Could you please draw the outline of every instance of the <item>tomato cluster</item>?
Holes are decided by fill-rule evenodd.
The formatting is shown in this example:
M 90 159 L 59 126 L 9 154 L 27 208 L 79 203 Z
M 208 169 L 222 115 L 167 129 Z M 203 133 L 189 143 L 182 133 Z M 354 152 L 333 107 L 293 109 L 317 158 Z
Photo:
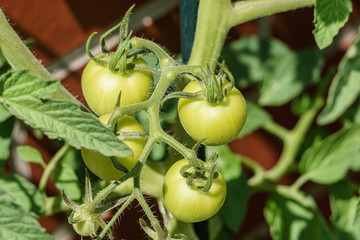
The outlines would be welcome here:
M 225 144 L 236 138 L 245 123 L 246 113 L 246 103 L 242 94 L 227 81 L 223 81 L 223 76 L 218 75 L 213 78 L 219 95 L 216 101 L 209 101 L 208 91 L 214 93 L 215 89 L 206 88 L 197 81 L 190 81 L 179 98 L 177 110 L 180 121 L 185 130 L 193 139 L 202 144 L 209 145 L 218 145 Z M 107 124 L 115 107 L 130 106 L 126 109 L 131 109 L 131 105 L 143 102 L 149 99 L 150 104 L 153 98 L 149 98 L 153 87 L 152 73 L 143 68 L 148 68 L 143 60 L 134 56 L 128 60 L 125 52 L 126 61 L 120 61 L 116 64 L 125 64 L 125 72 L 119 71 L 123 67 L 112 64 L 112 68 L 102 64 L 110 61 L 102 61 L 106 55 L 101 55 L 89 62 L 84 70 L 81 81 L 84 96 L 91 110 L 99 116 L 99 120 L 103 125 Z M 173 164 L 167 172 L 163 184 L 163 196 L 166 208 L 172 215 L 180 221 L 189 223 L 202 221 L 211 217 L 219 211 L 223 204 L 226 196 L 226 184 L 224 178 L 215 168 L 216 159 L 211 165 L 198 159 L 198 165 L 188 159 L 182 159 Z M 121 140 L 132 150 L 133 156 L 113 159 L 97 152 L 86 149 L 81 149 L 83 160 L 88 168 L 101 179 L 110 180 L 116 180 L 125 175 L 125 171 L 120 170 L 115 161 L 119 161 L 120 165 L 130 170 L 136 165 L 146 143 L 146 138 L 126 138 Z M 117 120 L 115 133 L 135 133 L 145 134 L 141 125 L 132 117 L 126 115 Z M 90 225 L 85 221 L 74 224 L 74 228 L 79 234 L 84 235 L 92 229 L 97 229 L 98 226 Z M 181 97 L 199 93 L 203 94 L 198 98 L 190 98 Z M 185 165 L 191 171 L 184 175 L 183 170 Z M 126 68 L 129 64 L 133 66 L 143 66 L 139 68 Z M 156 96 L 160 99 L 152 104 L 159 104 L 162 96 Z M 165 76 L 173 76 L 169 74 Z

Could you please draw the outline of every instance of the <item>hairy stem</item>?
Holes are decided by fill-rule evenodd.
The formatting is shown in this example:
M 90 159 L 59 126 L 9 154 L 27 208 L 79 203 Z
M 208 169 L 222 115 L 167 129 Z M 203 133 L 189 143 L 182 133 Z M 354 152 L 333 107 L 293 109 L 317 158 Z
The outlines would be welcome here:
M 1 30 L 0 39 L 0 48 L 1 52 L 4 56 L 8 62 L 14 69 L 19 68 L 24 68 L 28 69 L 30 73 L 37 75 L 45 79 L 50 79 L 53 77 L 51 75 L 35 56 L 34 56 L 16 33 L 11 26 L 8 21 L 2 10 L 0 8 L 0 32 Z M 70 94 L 64 87 L 60 86 L 60 88 L 55 92 L 51 94 L 51 97 L 58 99 L 66 99 L 76 101 L 75 97 Z

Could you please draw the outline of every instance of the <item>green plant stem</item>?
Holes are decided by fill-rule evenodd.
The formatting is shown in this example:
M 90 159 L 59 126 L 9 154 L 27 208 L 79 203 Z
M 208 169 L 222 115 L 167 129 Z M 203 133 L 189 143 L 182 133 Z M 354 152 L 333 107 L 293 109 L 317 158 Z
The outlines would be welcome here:
M 70 146 L 66 143 L 65 143 L 52 158 L 44 170 L 40 180 L 39 187 L 38 187 L 40 192 L 45 193 L 45 191 L 46 185 L 50 176 L 53 172 L 56 166 L 63 156 L 69 147 Z
M 279 138 L 279 139 L 283 141 L 287 140 L 288 136 L 290 135 L 290 131 L 279 124 L 271 120 L 270 119 L 263 127 L 263 129 L 268 132 Z
M 307 174 L 303 174 L 305 175 L 302 175 L 298 178 L 296 180 L 291 186 L 292 188 L 297 190 L 301 188 L 309 179 L 310 176 Z
M 120 216 L 123 212 L 135 198 L 135 194 L 134 193 L 129 196 L 128 197 L 126 201 L 124 202 L 120 208 L 112 218 L 106 225 L 106 227 L 104 227 L 102 231 L 96 239 L 99 240 L 103 238 L 110 229 L 111 227 Z
M 196 30 L 193 47 L 189 61 L 189 65 L 197 65 L 206 66 L 209 62 L 211 69 L 214 69 L 216 61 L 219 57 L 227 35 L 231 27 L 256 19 L 273 14 L 310 6 L 315 4 L 315 0 L 247 0 L 237 1 L 233 3 L 229 0 L 200 0 Z
M 215 65 L 225 41 L 225 39 L 231 26 L 229 22 L 232 8 L 230 0 L 200 0 L 198 11 L 198 15 L 195 36 L 191 54 L 188 64 L 191 65 L 200 65 L 204 67 L 208 64 L 210 64 L 211 69 L 214 69 Z
M 238 1 L 233 4 L 232 14 L 229 17 L 231 26 L 235 26 L 239 24 L 247 22 L 252 20 L 282 12 L 293 10 L 300 8 L 311 6 L 315 4 L 315 0 L 247 0 L 243 1 Z
M 275 181 L 282 177 L 288 170 L 289 168 L 294 162 L 299 149 L 307 132 L 314 120 L 318 112 L 324 103 L 322 97 L 316 97 L 311 108 L 302 115 L 297 123 L 294 128 L 286 138 L 284 142 L 283 151 L 276 165 L 270 170 L 266 173 L 266 177 L 271 180 Z
M 143 209 L 151 224 L 155 230 L 157 234 L 158 239 L 161 240 L 165 239 L 164 233 L 159 222 L 156 218 L 152 212 L 145 199 L 139 188 L 134 188 L 134 193 L 140 205 Z
M 34 56 L 12 28 L 2 10 L 0 8 L 0 48 L 1 52 L 4 56 L 8 62 L 14 69 L 19 68 L 24 68 L 28 69 L 30 73 L 37 75 L 47 80 L 52 78 L 51 74 L 45 68 Z M 60 86 L 58 90 L 50 95 L 52 97 L 58 99 L 64 99 L 76 101 L 75 97 L 70 94 L 64 87 Z

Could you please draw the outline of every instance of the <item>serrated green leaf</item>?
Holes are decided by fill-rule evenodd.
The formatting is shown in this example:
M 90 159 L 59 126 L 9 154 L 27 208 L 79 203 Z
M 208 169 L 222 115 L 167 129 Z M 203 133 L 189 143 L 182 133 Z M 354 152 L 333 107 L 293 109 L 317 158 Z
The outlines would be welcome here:
M 286 55 L 275 58 L 270 61 L 268 61 L 264 67 L 263 82 L 260 88 L 259 104 L 266 106 L 279 106 L 284 104 L 301 94 L 304 88 L 319 81 L 321 69 L 323 65 L 323 59 L 322 54 L 317 51 L 310 50 L 306 50 L 295 53 L 290 53 Z
M 270 227 L 270 233 L 273 240 L 307 240 L 311 239 L 322 240 L 330 240 L 332 237 L 325 222 L 316 207 L 316 205 L 311 196 L 305 195 L 304 193 L 287 188 L 278 188 L 278 190 L 272 193 L 269 198 L 264 209 L 264 215 L 266 220 Z
M 54 238 L 45 232 L 45 231 L 34 217 L 25 211 L 19 206 L 15 205 L 8 201 L 0 201 L 0 239 L 13 240 L 56 240 Z
M 291 53 L 291 51 L 286 45 L 279 41 L 274 39 L 269 39 L 257 37 L 244 37 L 225 46 L 222 53 L 222 56 L 225 60 L 231 72 L 234 76 L 237 86 L 244 87 L 252 84 L 259 83 L 263 80 L 262 71 L 263 66 L 268 60 Z
M 351 0 L 316 0 L 314 10 L 314 22 L 315 28 L 313 32 L 315 39 L 317 44 L 320 49 L 324 49 L 332 43 L 333 39 L 348 20 L 349 15 L 352 10 L 352 4 Z
M 56 186 L 59 191 L 64 191 L 65 193 L 70 199 L 75 200 L 80 200 L 82 195 L 82 189 L 80 183 L 80 181 L 73 168 L 72 168 L 68 165 L 64 163 L 62 163 L 56 168 L 54 173 L 53 180 Z
M 14 203 L 20 206 L 27 211 L 33 212 L 37 214 L 40 214 L 44 212 L 44 208 L 45 204 L 42 196 L 36 187 L 30 182 L 24 178 L 19 175 L 15 174 L 8 174 L 0 173 L 0 189 L 10 195 L 14 199 Z
M 47 81 L 32 75 L 27 74 L 24 70 L 10 71 L 6 76 L 0 78 L 0 84 L 3 88 L 0 98 L 11 113 L 35 129 L 39 129 L 52 138 L 62 138 L 71 145 L 77 148 L 85 148 L 99 152 L 104 155 L 109 156 L 125 157 L 132 154 L 131 150 L 124 143 L 117 139 L 113 132 L 105 127 L 91 114 L 80 110 L 79 104 L 72 101 L 45 99 L 41 99 L 43 94 L 48 94 L 55 89 L 57 82 Z M 30 78 L 31 82 L 31 87 L 27 85 Z
M 37 77 L 38 76 L 28 74 L 28 70 L 24 69 L 19 69 L 10 71 L 0 77 L 0 84 L 4 85 L 1 87 L 4 91 L 0 92 L 1 97 L 8 99 L 20 97 L 29 95 L 36 98 L 40 98 L 48 94 L 55 92 L 59 88 L 60 84 L 60 80 L 49 80 L 45 81 L 41 78 Z
M 359 189 L 355 186 L 356 185 L 344 180 L 339 182 L 332 185 L 330 189 L 330 203 L 332 214 L 330 218 L 334 228 L 337 239 L 345 240 L 349 240 L 360 239 L 360 223 L 354 224 L 354 220 L 355 216 L 358 199 L 354 194 Z
M 10 112 L 6 109 L 2 103 L 0 103 L 0 123 L 3 122 L 12 116 Z
M 260 128 L 270 120 L 271 120 L 271 115 L 269 114 L 259 106 L 256 104 L 249 101 L 246 102 L 247 106 L 247 115 L 245 124 L 243 128 L 237 137 L 240 138 L 246 135 L 251 133 L 256 130 Z
M 241 156 L 233 153 L 227 145 L 223 145 L 219 146 L 206 146 L 205 150 L 207 158 L 214 152 L 219 152 L 219 157 L 217 161 L 217 167 L 222 174 L 226 182 L 227 186 L 227 195 L 224 204 L 221 209 L 220 213 L 226 226 L 233 231 L 238 231 L 246 213 L 246 209 L 249 195 L 249 191 L 246 177 L 241 167 Z
M 3 122 L 0 122 L 0 175 L 3 170 L 4 165 L 10 153 L 10 149 L 9 148 L 12 140 L 11 136 L 14 124 L 14 119 L 12 118 L 10 118 Z
M 325 107 L 320 114 L 317 120 L 318 124 L 327 124 L 332 122 L 339 118 L 359 96 L 360 92 L 360 36 L 358 36 L 345 55 L 339 64 L 337 73 L 332 81 L 327 98 Z
M 300 173 L 307 175 L 309 179 L 317 183 L 324 184 L 331 184 L 343 178 L 347 172 L 356 161 L 360 161 L 360 125 L 354 125 L 353 126 L 343 129 L 308 148 L 302 156 L 299 166 Z
M 116 138 L 113 132 L 103 126 L 92 114 L 81 111 L 78 105 L 68 101 L 42 100 L 31 97 L 21 97 L 23 98 L 11 99 L 5 99 L 6 103 L 13 114 L 24 121 L 27 124 L 42 131 L 51 138 L 61 138 L 68 142 L 71 145 L 77 148 L 83 147 L 92 150 L 97 151 L 106 156 L 112 156 L 125 157 L 130 155 L 131 151 L 126 145 Z
M 16 149 L 17 152 L 21 159 L 22 159 L 27 162 L 30 162 L 39 164 L 45 167 L 45 163 L 40 152 L 36 149 L 32 147 L 28 146 L 24 145 L 26 146 L 17 146 Z

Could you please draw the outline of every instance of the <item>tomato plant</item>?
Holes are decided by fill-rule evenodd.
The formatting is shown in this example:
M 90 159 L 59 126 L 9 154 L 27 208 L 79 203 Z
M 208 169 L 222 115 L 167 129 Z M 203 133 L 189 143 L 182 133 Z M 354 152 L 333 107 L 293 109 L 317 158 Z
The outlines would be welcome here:
M 178 112 L 181 123 L 188 134 L 195 140 L 199 142 L 205 140 L 201 143 L 208 145 L 218 145 L 225 144 L 235 139 L 243 127 L 246 117 L 246 102 L 240 91 L 234 88 L 224 97 L 224 100 L 218 103 L 209 103 L 205 100 L 201 99 L 188 99 L 180 98 L 178 105 Z M 201 86 L 196 81 L 192 81 L 185 87 L 183 91 L 193 93 L 201 90 Z
M 189 163 L 185 158 L 174 163 L 167 172 L 165 178 L 163 188 L 163 195 L 166 208 L 177 219 L 183 222 L 191 223 L 203 221 L 211 217 L 217 213 L 223 204 L 226 196 L 226 184 L 221 174 L 213 181 L 210 190 L 206 192 L 202 192 L 198 187 L 194 186 L 189 187 L 186 182 L 188 180 L 180 174 L 180 169 L 184 166 Z
M 103 179 L 108 180 L 116 180 L 126 174 L 122 171 L 116 169 L 110 158 L 105 156 L 100 153 L 83 148 L 82 147 L 81 152 L 84 161 L 86 165 L 94 174 Z M 137 161 L 144 147 L 145 143 L 145 139 L 127 139 L 122 141 L 133 151 L 133 156 L 130 156 L 122 158 L 117 158 L 117 160 L 129 170 L 133 168 Z M 127 133 L 131 132 L 136 133 L 144 133 L 144 131 L 140 124 L 133 118 L 128 116 L 125 116 L 117 121 L 117 132 L 119 133 L 123 132 Z M 109 113 L 99 117 L 100 122 L 103 124 L 107 124 L 111 114 Z
M 105 66 L 101 65 L 93 60 L 90 60 L 86 66 L 82 74 L 81 81 L 82 91 L 87 103 L 93 112 L 100 116 L 112 112 L 117 101 L 118 96 L 121 92 L 120 106 L 124 106 L 141 102 L 148 99 L 152 91 L 153 85 L 153 80 L 152 73 L 148 71 L 136 69 L 129 69 L 124 73 L 119 73 L 115 71 L 112 71 Z M 145 62 L 139 58 L 137 58 L 130 63 L 142 66 L 147 66 Z
M 82 89 L 91 112 L 64 88 L 36 58 L 18 36 L 0 9 L 0 223 L 0 238 L 10 238 L 54 240 L 52 236 L 44 231 L 36 218 L 64 212 L 72 212 L 67 220 L 80 235 L 98 239 L 114 239 L 113 227 L 127 208 L 136 200 L 144 214 L 139 220 L 140 226 L 148 238 L 159 240 L 188 239 L 217 239 L 230 240 L 244 232 L 253 238 L 292 239 L 360 239 L 360 213 L 359 182 L 353 175 L 359 172 L 360 120 L 359 56 L 360 39 L 351 23 L 346 25 L 353 7 L 359 5 L 349 0 L 238 0 L 200 0 L 198 6 L 194 0 L 181 0 L 182 20 L 192 21 L 197 10 L 196 28 L 183 35 L 184 48 L 181 59 L 151 40 L 135 36 L 129 25 L 131 6 L 120 23 L 103 31 L 95 48 L 90 43 L 96 33 L 91 34 L 84 46 L 90 60 L 82 76 Z M 274 14 L 310 6 L 314 8 L 314 40 L 309 49 L 298 50 L 299 45 L 290 45 L 273 38 L 286 35 L 278 34 L 265 38 L 278 30 L 271 26 L 282 18 L 265 18 L 250 26 L 256 26 L 259 36 L 246 36 L 242 30 L 238 40 L 226 35 L 237 25 Z M 133 19 L 142 26 L 169 6 L 161 0 L 144 2 L 147 11 L 138 11 Z M 242 223 L 254 213 L 250 201 L 257 201 L 257 196 L 262 196 L 264 218 L 248 232 Z M 39 151 L 29 146 L 19 146 L 19 128 L 25 127 L 37 147 L 46 142 Z M 21 175 L 28 164 L 23 161 L 39 165 L 41 177 L 29 180 Z M 76 51 L 54 63 L 66 66 L 66 71 L 78 65 L 80 57 L 65 63 Z M 160 211 L 157 215 L 144 196 L 155 198 Z M 262 145 L 252 141 L 260 136 L 273 151 L 263 151 Z M 257 153 L 270 153 L 273 165 L 263 165 L 264 158 Z M 347 29 L 341 33 L 331 48 L 327 48 L 344 25 Z M 318 207 L 326 194 L 329 198 L 328 206 Z M 343 55 L 337 68 L 328 67 Z M 269 225 L 268 231 L 259 231 L 265 221 Z M 306 19 L 294 17 L 304 27 Z M 117 31 L 118 46 L 111 39 Z M 192 8 L 184 15 L 184 7 L 193 4 Z M 92 180 L 88 168 L 99 177 Z M 207 228 L 202 228 L 203 224 L 191 224 L 205 220 Z M 126 217 L 121 220 L 121 226 L 131 219 Z M 283 118 L 282 111 L 292 116 Z M 178 97 L 178 102 L 167 100 Z M 55 74 L 64 72 L 56 69 Z

